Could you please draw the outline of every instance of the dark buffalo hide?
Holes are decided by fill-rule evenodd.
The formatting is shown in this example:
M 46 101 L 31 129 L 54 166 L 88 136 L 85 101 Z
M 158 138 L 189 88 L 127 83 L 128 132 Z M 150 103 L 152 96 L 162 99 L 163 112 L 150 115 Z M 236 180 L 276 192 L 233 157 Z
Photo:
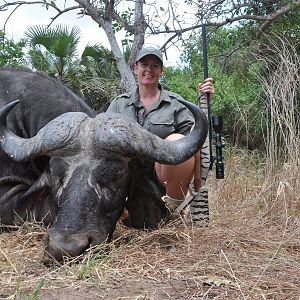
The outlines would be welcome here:
M 196 120 L 193 131 L 186 137 L 177 142 L 170 142 L 163 140 L 141 128 L 137 122 L 119 114 L 107 113 L 97 114 L 79 98 L 58 81 L 41 73 L 18 69 L 0 69 L 0 223 L 5 224 L 18 224 L 26 220 L 36 220 L 51 225 L 46 240 L 45 250 L 48 255 L 58 260 L 62 259 L 63 255 L 77 256 L 89 247 L 103 242 L 111 238 L 117 222 L 126 206 L 130 215 L 127 224 L 137 228 L 155 228 L 168 213 L 161 199 L 162 189 L 157 185 L 157 181 L 150 168 L 144 166 L 155 161 L 171 164 L 177 164 L 192 156 L 202 145 L 207 133 L 207 124 L 204 114 L 190 104 L 186 104 L 192 111 Z

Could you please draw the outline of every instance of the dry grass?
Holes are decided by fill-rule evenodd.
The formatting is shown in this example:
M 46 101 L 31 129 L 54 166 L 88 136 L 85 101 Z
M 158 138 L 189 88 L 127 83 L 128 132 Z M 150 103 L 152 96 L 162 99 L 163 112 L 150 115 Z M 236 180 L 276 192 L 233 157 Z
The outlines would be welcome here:
M 294 56 L 281 55 L 277 62 L 278 68 L 264 82 L 267 97 L 270 101 L 272 128 L 266 141 L 267 151 L 267 159 L 261 164 L 262 159 L 259 155 L 242 153 L 234 149 L 226 162 L 226 180 L 220 181 L 210 178 L 207 183 L 210 188 L 210 222 L 208 227 L 193 227 L 179 219 L 152 232 L 132 230 L 118 225 L 114 240 L 110 245 L 110 251 L 106 252 L 100 247 L 93 249 L 76 261 L 66 261 L 61 265 L 45 265 L 43 255 L 43 239 L 47 230 L 38 224 L 27 224 L 9 231 L 3 229 L 0 235 L 0 299 L 140 299 L 189 299 L 300 300 L 300 159 L 298 153 L 300 148 L 299 123 L 294 117 L 297 103 L 293 102 L 292 109 L 288 109 L 293 101 L 299 101 L 295 88 L 294 81 L 299 84 L 299 59 L 294 62 Z M 283 84 L 281 78 L 287 78 L 286 72 L 293 72 Z M 282 138 L 280 147 L 275 140 L 278 136 Z M 290 102 L 279 102 L 287 98 Z
M 96 299 L 162 299 L 270 299 L 287 300 L 300 299 L 300 225 L 299 190 L 291 192 L 286 176 L 284 185 L 280 180 L 280 175 L 266 181 L 253 165 L 248 156 L 239 155 L 231 158 L 227 161 L 226 180 L 218 182 L 212 178 L 208 182 L 211 188 L 210 199 L 211 219 L 208 227 L 194 227 L 178 220 L 152 232 L 133 230 L 123 227 L 119 224 L 109 252 L 105 252 L 94 249 L 88 252 L 78 261 L 67 261 L 62 265 L 45 266 L 43 256 L 43 239 L 47 229 L 37 224 L 27 224 L 13 231 L 3 231 L 0 237 L 0 271 L 1 275 L 0 292 L 0 299 Z

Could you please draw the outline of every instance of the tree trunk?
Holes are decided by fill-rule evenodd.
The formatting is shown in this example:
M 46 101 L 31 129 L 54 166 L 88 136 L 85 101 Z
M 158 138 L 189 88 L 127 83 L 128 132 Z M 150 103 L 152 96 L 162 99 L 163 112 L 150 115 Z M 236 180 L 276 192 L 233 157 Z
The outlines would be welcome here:
M 134 89 L 136 85 L 134 76 L 129 66 L 126 64 L 124 56 L 117 42 L 112 26 L 112 18 L 114 6 L 108 1 L 105 8 L 105 12 L 102 16 L 98 11 L 98 8 L 92 4 L 87 0 L 75 0 L 78 4 L 82 6 L 90 17 L 102 27 L 107 37 L 111 47 L 111 50 L 116 60 L 117 67 L 121 77 L 121 84 L 123 88 L 127 91 Z M 136 1 L 140 3 L 140 0 Z M 144 31 L 143 35 L 146 33 Z
M 134 76 L 129 66 L 126 64 L 124 56 L 121 51 L 116 39 L 115 34 L 113 31 L 111 22 L 109 21 L 104 20 L 103 24 L 102 22 L 102 27 L 106 34 L 110 44 L 112 52 L 116 61 L 117 67 L 121 77 L 121 85 L 126 91 L 130 91 L 136 87 L 136 84 Z
M 131 68 L 134 66 L 136 57 L 139 50 L 143 47 L 145 36 L 146 27 L 145 18 L 143 12 L 143 8 L 144 0 L 136 0 L 135 4 L 134 27 L 134 34 L 133 32 L 134 38 L 131 53 L 128 63 L 128 64 Z

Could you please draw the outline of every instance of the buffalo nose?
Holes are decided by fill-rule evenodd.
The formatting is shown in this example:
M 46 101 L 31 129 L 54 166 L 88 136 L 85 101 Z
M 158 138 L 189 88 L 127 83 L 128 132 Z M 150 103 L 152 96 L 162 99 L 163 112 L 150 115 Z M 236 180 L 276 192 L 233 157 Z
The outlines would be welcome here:
M 71 234 L 65 233 L 51 232 L 51 229 L 50 229 L 46 238 L 45 245 L 45 253 L 48 257 L 57 261 L 62 261 L 64 257 L 74 257 L 78 256 L 84 252 L 88 248 L 90 243 L 87 235 L 81 234 Z

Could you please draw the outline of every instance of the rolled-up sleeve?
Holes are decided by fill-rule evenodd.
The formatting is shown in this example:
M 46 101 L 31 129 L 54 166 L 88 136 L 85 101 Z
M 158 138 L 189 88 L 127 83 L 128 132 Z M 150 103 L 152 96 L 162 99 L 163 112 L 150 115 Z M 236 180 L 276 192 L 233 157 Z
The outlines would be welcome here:
M 192 127 L 194 123 L 194 119 L 192 114 L 187 107 L 186 107 L 182 105 L 176 112 L 175 118 L 176 126 L 176 132 L 181 134 L 186 135 L 190 132 L 191 128 Z

